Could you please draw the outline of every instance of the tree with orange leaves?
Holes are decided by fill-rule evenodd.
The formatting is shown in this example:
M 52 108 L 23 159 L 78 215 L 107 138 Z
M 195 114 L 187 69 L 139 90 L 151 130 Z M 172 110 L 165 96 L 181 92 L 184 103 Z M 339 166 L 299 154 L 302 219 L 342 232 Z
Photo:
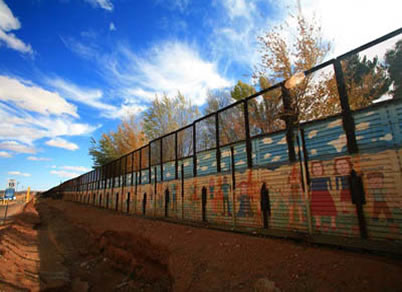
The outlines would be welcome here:
M 138 126 L 138 124 L 135 120 L 134 116 L 132 116 L 128 119 L 123 121 L 118 127 L 116 131 L 111 131 L 108 133 L 103 133 L 98 142 L 92 136 L 91 141 L 92 145 L 89 150 L 89 153 L 92 157 L 95 167 L 101 166 L 109 162 L 118 158 L 123 155 L 136 149 L 147 143 L 147 139 L 143 131 Z

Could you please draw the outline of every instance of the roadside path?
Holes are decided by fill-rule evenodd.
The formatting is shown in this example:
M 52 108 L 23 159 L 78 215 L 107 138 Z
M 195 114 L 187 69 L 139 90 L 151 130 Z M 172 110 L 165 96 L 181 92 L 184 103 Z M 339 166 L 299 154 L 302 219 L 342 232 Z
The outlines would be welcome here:
M 274 286 L 283 291 L 397 291 L 402 289 L 402 261 L 374 255 L 313 246 L 303 243 L 296 243 L 292 241 L 248 236 L 227 232 L 198 228 L 118 214 L 113 211 L 61 200 L 48 200 L 41 203 L 66 217 L 69 222 L 86 230 L 94 239 L 99 241 L 105 252 L 115 261 L 119 262 L 128 269 L 137 273 L 140 267 L 146 278 L 164 279 L 161 275 L 167 272 L 175 291 L 252 291 L 264 287 Z M 155 263 L 155 267 L 147 270 L 145 260 Z

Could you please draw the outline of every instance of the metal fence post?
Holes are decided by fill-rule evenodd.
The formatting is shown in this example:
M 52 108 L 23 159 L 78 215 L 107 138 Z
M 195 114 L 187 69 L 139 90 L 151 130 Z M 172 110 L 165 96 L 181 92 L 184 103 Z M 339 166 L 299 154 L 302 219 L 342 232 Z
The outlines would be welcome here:
M 149 145 L 148 148 L 148 170 L 149 184 L 151 184 L 151 148 L 152 150 L 151 145 L 151 143 L 147 144 Z
M 358 147 L 355 132 L 355 124 L 354 119 L 351 113 L 350 108 L 347 91 L 346 89 L 342 67 L 339 59 L 334 59 L 334 68 L 337 86 L 338 91 L 342 110 L 342 118 L 343 126 L 347 139 L 347 149 L 350 154 L 357 153 L 358 151 Z
M 160 141 L 160 173 L 161 171 L 160 177 L 160 181 L 163 181 L 163 138 L 161 138 Z
M 197 163 L 196 146 L 196 123 L 193 123 L 193 177 L 196 177 L 197 175 Z
M 177 181 L 178 177 L 178 134 L 176 130 L 175 135 L 175 178 Z
M 248 104 L 247 100 L 244 100 L 243 104 L 244 108 L 245 129 L 246 147 L 247 158 L 247 162 L 248 168 L 252 168 L 252 147 L 250 135 L 249 121 L 248 108 Z
M 139 174 L 139 184 L 142 184 L 142 170 L 141 172 L 142 166 L 142 150 L 140 147 L 139 152 L 139 170 L 138 168 Z
M 284 118 L 286 126 L 286 138 L 288 149 L 288 153 L 289 161 L 292 162 L 296 161 L 296 156 L 294 146 L 294 123 L 295 119 L 294 114 L 295 114 L 291 104 L 291 96 L 289 90 L 285 87 L 283 83 L 282 82 L 281 86 L 284 111 Z
M 185 165 L 181 164 L 181 190 L 182 206 L 182 219 L 184 219 L 184 166 Z
M 215 113 L 215 121 L 216 147 L 216 158 L 217 172 L 220 173 L 221 171 L 221 157 L 220 146 L 220 142 L 219 123 L 219 114 L 217 113 Z
M 236 183 L 235 172 L 235 167 L 234 154 L 234 150 L 233 146 L 230 147 L 231 157 L 231 166 L 232 184 L 232 228 L 235 229 L 236 225 L 236 214 L 235 209 L 236 211 L 235 196 Z
M 130 159 L 132 159 L 131 166 L 131 186 L 135 185 L 134 184 L 134 174 L 135 170 L 134 161 L 135 163 L 134 156 L 135 156 L 134 153 L 136 152 L 132 152 L 131 154 L 132 158 Z

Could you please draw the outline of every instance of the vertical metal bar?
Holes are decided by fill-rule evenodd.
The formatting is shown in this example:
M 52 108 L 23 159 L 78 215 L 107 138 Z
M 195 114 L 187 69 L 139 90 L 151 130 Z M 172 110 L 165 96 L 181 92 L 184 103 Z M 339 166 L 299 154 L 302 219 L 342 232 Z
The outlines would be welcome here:
M 160 173 L 161 171 L 160 177 L 160 181 L 163 181 L 163 138 L 161 138 L 160 141 Z
M 215 129 L 216 149 L 216 158 L 217 172 L 220 173 L 221 171 L 221 157 L 220 146 L 220 142 L 219 123 L 219 114 L 217 113 L 215 113 Z
M 230 147 L 231 157 L 231 165 L 232 183 L 232 222 L 233 226 L 231 227 L 235 228 L 236 224 L 236 214 L 235 209 L 236 211 L 235 200 L 235 193 L 236 185 L 235 170 L 234 151 L 234 147 L 232 146 Z
M 306 177 L 306 181 L 307 185 L 310 185 L 310 179 L 308 163 L 309 159 L 307 148 L 306 149 L 305 134 L 304 129 L 300 129 L 301 142 L 304 159 L 304 164 Z
M 347 149 L 350 154 L 358 153 L 358 147 L 355 132 L 355 124 L 354 119 L 351 113 L 349 103 L 348 96 L 345 84 L 343 70 L 340 61 L 337 59 L 335 59 L 334 64 L 334 68 L 337 86 L 338 91 L 342 110 L 342 116 L 343 126 L 347 139 Z
M 230 147 L 231 157 L 231 172 L 233 185 L 233 189 L 237 188 L 236 187 L 235 172 L 235 168 L 234 151 L 234 147 L 232 146 Z
M 149 143 L 148 150 L 148 172 L 149 180 L 149 184 L 151 184 L 151 152 L 152 146 L 151 148 L 151 143 Z
M 177 181 L 178 177 L 178 133 L 176 130 L 175 135 L 175 178 Z
M 135 170 L 134 161 L 135 163 L 134 158 L 134 153 L 136 152 L 132 152 L 131 155 L 131 161 L 132 159 L 131 166 L 131 186 L 135 185 L 134 184 L 134 172 Z
M 283 83 L 281 85 L 284 110 L 285 117 L 284 117 L 286 125 L 286 137 L 288 149 L 288 153 L 289 161 L 292 162 L 296 161 L 296 157 L 294 143 L 294 123 L 296 119 L 294 110 L 292 109 L 291 102 L 291 96 L 289 90 L 285 87 Z
M 101 190 L 102 189 L 103 173 L 103 166 L 100 166 L 99 169 L 99 179 L 98 186 L 98 190 Z
M 182 205 L 182 219 L 184 219 L 184 166 L 185 165 L 181 164 L 181 197 L 182 201 L 181 199 Z
M 95 189 L 98 190 L 100 189 L 100 173 L 101 169 L 102 168 L 98 167 L 96 169 L 96 176 Z
M 154 170 L 154 195 L 152 199 L 153 199 L 153 216 L 155 216 L 156 212 L 156 205 L 157 189 L 157 168 L 155 165 Z M 151 180 L 150 183 L 151 185 Z
M 298 137 L 297 139 L 299 148 L 299 155 L 301 171 L 302 185 L 303 187 L 304 197 L 303 201 L 305 205 L 306 210 L 308 229 L 310 235 L 313 231 L 312 226 L 312 222 L 311 207 L 309 198 L 308 193 L 309 195 L 309 183 L 308 164 L 308 160 L 307 151 L 305 147 L 304 130 L 305 129 L 300 129 Z M 299 135 L 301 136 L 301 139 L 299 139 Z M 301 140 L 301 143 L 298 141 Z
M 252 147 L 250 135 L 249 121 L 248 104 L 247 100 L 244 100 L 243 107 L 244 105 L 244 110 L 245 128 L 246 144 L 247 162 L 248 168 L 252 168 Z
M 104 171 L 103 169 L 103 181 L 104 181 L 103 185 L 103 189 L 106 189 L 107 187 L 107 169 L 108 171 L 107 165 L 103 167 Z
M 196 123 L 193 123 L 193 177 L 196 177 L 197 175 L 197 164 L 196 147 Z
M 119 179 L 117 181 L 119 182 L 118 187 L 121 187 L 121 159 L 123 158 L 120 158 L 118 164 L 117 162 L 118 167 L 117 170 L 118 168 L 117 174 L 119 177 Z
M 90 177 L 91 173 L 87 173 L 86 176 L 86 196 L 88 196 L 90 182 L 88 181 L 90 181 Z M 84 203 L 87 203 L 85 200 Z
M 138 180 L 138 172 L 135 172 L 135 192 L 134 207 L 134 213 L 136 213 L 137 197 Z
M 122 178 L 121 192 L 120 197 L 121 199 L 119 200 L 120 204 L 121 212 L 124 212 L 124 201 L 125 193 L 126 180 L 127 164 L 127 160 L 128 156 L 126 155 L 121 159 L 125 159 L 123 161 L 124 166 Z
M 98 167 L 98 179 L 97 186 L 97 190 L 100 190 L 101 188 L 102 172 L 102 167 Z
M 142 173 L 141 169 L 142 165 L 142 151 L 140 148 L 139 153 L 139 184 L 142 184 Z
M 125 163 L 124 178 L 124 186 L 128 185 L 127 184 L 127 176 L 128 160 L 128 156 L 129 155 L 125 156 Z

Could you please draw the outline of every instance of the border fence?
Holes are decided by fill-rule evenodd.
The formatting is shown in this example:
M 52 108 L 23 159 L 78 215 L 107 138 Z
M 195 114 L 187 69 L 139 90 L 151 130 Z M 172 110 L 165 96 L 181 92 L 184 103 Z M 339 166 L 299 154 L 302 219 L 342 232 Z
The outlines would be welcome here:
M 277 231 L 295 235 L 328 236 L 328 241 L 339 244 L 339 238 L 389 241 L 398 244 L 402 241 L 402 97 L 397 89 L 401 85 L 402 28 L 380 38 L 236 102 L 196 120 L 191 124 L 158 138 L 118 159 L 50 189 L 46 194 L 122 212 L 187 222 L 204 222 L 221 228 L 242 229 L 269 233 Z M 390 55 L 400 57 L 393 65 L 399 73 L 391 76 L 385 67 Z

